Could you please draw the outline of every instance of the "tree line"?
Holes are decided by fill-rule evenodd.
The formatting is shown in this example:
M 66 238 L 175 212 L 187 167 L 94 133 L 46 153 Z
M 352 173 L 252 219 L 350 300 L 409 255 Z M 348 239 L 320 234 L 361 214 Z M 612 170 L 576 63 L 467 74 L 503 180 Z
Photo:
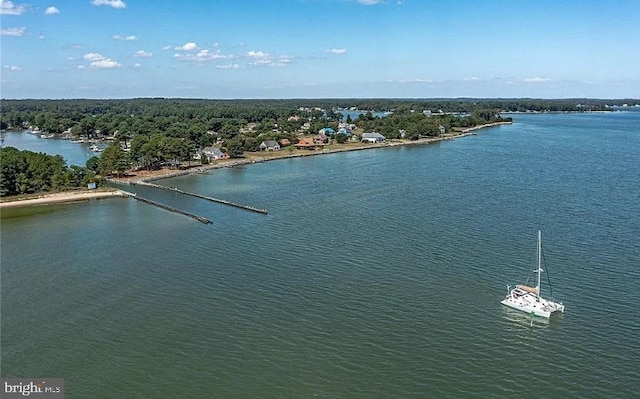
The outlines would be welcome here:
M 362 131 L 379 132 L 391 139 L 400 138 L 415 139 L 426 136 L 438 136 L 441 131 L 475 126 L 479 124 L 509 120 L 499 115 L 506 111 L 582 111 L 607 109 L 607 104 L 616 103 L 612 100 L 460 99 L 301 99 L 279 100 L 221 100 L 142 98 L 121 100 L 93 100 L 83 99 L 61 100 L 0 100 L 0 129 L 21 129 L 33 127 L 52 135 L 93 140 L 112 139 L 110 146 L 97 158 L 76 170 L 55 168 L 55 180 L 27 178 L 37 182 L 32 185 L 22 182 L 18 186 L 26 189 L 12 189 L 6 192 L 26 192 L 74 184 L 91 173 L 104 176 L 122 173 L 132 167 L 153 169 L 165 165 L 177 165 L 182 162 L 189 162 L 195 152 L 215 143 L 232 157 L 241 157 L 246 151 L 258 151 L 262 140 L 279 140 L 285 138 L 294 144 L 300 132 L 316 133 L 319 129 L 330 127 L 337 131 L 338 123 L 344 120 L 341 111 L 349 109 L 376 111 L 389 111 L 391 115 L 381 118 L 366 112 L 354 120 L 348 117 L 347 122 L 354 123 Z M 334 141 L 339 142 L 346 140 L 346 136 L 334 135 Z
M 0 148 L 0 197 L 22 194 L 30 194 L 42 192 L 75 189 L 87 186 L 90 181 L 98 183 L 99 179 L 95 172 L 85 167 L 73 165 L 69 167 L 65 166 L 65 159 L 59 155 L 50 155 L 24 150 L 18 150 L 12 147 Z

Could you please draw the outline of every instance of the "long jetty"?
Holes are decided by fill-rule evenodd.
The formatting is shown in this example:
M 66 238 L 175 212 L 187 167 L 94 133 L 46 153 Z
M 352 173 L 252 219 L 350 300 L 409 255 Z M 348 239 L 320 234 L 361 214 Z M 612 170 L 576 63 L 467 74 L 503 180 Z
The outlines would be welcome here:
M 247 205 L 237 204 L 226 200 L 210 197 L 203 195 L 195 193 L 187 192 L 174 187 L 168 187 L 148 182 L 136 182 L 131 184 L 143 185 L 175 192 L 182 194 L 199 198 L 204 199 L 209 201 L 226 205 L 262 214 L 267 214 L 267 210 L 253 207 Z
M 164 209 L 169 211 L 189 217 L 194 219 L 202 223 L 211 225 L 212 221 L 208 219 L 179 209 L 144 198 L 137 195 L 130 195 L 130 197 L 142 202 Z

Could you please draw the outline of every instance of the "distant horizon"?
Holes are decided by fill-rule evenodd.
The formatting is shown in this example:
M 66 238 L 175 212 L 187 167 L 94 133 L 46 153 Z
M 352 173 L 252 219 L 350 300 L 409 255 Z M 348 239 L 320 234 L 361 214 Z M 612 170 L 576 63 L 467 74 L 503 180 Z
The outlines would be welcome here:
M 87 97 L 61 98 L 0 98 L 0 101 L 70 101 L 77 100 L 100 101 L 149 100 L 192 100 L 215 101 L 294 101 L 298 100 L 305 101 L 329 101 L 334 100 L 338 101 L 349 100 L 360 101 L 377 100 L 400 101 L 410 101 L 414 100 L 419 101 L 480 101 L 484 100 L 499 101 L 515 101 L 519 100 L 546 101 L 574 101 L 581 100 L 604 101 L 627 101 L 640 103 L 640 97 L 636 98 L 607 98 L 585 97 L 551 98 L 521 97 L 310 97 L 272 98 L 215 98 L 193 97 L 173 97 L 151 96 L 133 97 L 91 98 Z
M 0 0 L 0 97 L 10 99 L 112 99 L 157 98 L 226 99 L 429 98 L 623 99 L 637 97 L 640 90 L 640 61 L 636 40 L 640 35 L 640 1 L 622 0 L 611 3 L 588 0 L 517 2 L 505 0 L 432 2 L 413 0 L 311 0 L 248 1 L 220 0 L 201 2 L 115 0 Z

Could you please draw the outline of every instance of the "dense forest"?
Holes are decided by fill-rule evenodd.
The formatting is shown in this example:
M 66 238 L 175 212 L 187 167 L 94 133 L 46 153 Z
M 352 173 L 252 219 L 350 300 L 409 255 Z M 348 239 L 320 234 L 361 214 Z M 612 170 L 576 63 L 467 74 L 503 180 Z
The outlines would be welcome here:
M 2 152 L 2 195 L 7 195 L 80 186 L 96 176 L 120 174 L 133 167 L 152 168 L 189 162 L 197 151 L 214 144 L 232 157 L 241 157 L 245 151 L 258 151 L 261 141 L 287 139 L 294 144 L 304 134 L 315 134 L 322 128 L 333 128 L 337 133 L 340 121 L 356 127 L 357 132 L 379 132 L 389 139 L 405 138 L 411 140 L 486 123 L 511 120 L 500 115 L 506 112 L 577 112 L 607 110 L 610 105 L 634 100 L 591 100 L 585 99 L 563 100 L 509 99 L 339 99 L 233 100 L 176 99 L 146 98 L 118 100 L 0 100 L 0 129 L 32 129 L 54 137 L 80 139 L 87 141 L 107 141 L 112 144 L 98 158 L 91 158 L 86 167 L 65 168 L 63 160 L 38 154 L 7 149 Z M 387 112 L 387 117 L 377 117 L 368 111 Z M 344 142 L 348 137 L 334 134 L 335 142 Z M 350 111 L 365 111 L 353 120 Z
M 21 194 L 29 194 L 50 191 L 58 191 L 86 187 L 89 182 L 99 182 L 95 172 L 87 168 L 74 165 L 66 168 L 64 158 L 59 155 L 54 156 L 28 151 L 21 151 L 11 147 L 0 148 L 0 197 Z

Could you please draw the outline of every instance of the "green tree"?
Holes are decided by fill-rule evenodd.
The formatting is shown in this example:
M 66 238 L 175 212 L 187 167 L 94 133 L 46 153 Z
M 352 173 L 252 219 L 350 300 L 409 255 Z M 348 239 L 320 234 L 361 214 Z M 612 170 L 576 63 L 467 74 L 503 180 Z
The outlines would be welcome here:
M 95 156 L 90 157 L 86 162 L 86 168 L 94 172 L 98 172 L 100 167 L 100 158 Z
M 244 152 L 244 144 L 241 140 L 236 138 L 236 139 L 229 140 L 225 145 L 230 158 L 239 158 L 243 156 Z
M 102 175 L 105 176 L 111 175 L 115 173 L 120 177 L 130 166 L 129 160 L 127 154 L 122 149 L 118 143 L 114 143 L 105 149 L 101 155 L 100 160 L 99 169 Z

